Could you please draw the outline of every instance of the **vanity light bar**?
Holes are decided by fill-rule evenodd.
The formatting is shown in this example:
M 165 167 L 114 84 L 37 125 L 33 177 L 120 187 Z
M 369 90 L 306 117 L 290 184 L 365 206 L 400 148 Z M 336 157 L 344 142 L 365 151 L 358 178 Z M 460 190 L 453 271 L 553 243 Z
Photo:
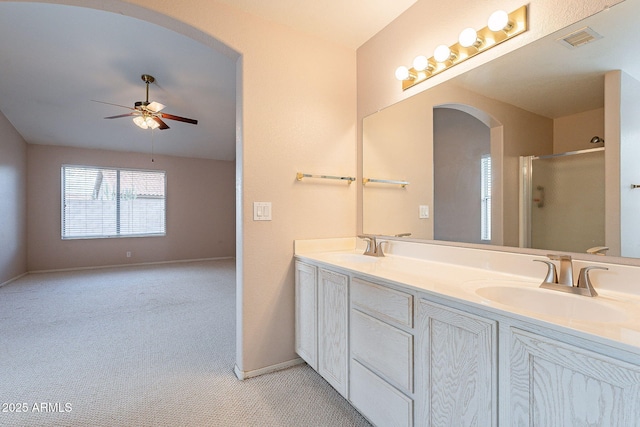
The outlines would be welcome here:
M 501 11 L 494 12 L 489 19 L 489 25 L 476 32 L 475 42 L 469 42 L 470 34 L 472 39 L 473 29 L 465 29 L 461 34 L 460 41 L 452 46 L 441 45 L 437 47 L 433 57 L 429 58 L 418 56 L 415 60 L 412 68 L 401 66 L 396 71 L 396 78 L 402 81 L 402 89 L 405 90 L 434 76 L 468 59 L 524 32 L 528 29 L 527 18 L 527 7 L 526 5 L 508 14 Z

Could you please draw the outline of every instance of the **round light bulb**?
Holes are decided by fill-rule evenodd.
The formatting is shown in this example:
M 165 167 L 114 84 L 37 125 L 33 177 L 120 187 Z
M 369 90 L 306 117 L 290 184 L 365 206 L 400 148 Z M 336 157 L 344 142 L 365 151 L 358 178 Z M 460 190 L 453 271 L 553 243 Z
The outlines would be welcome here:
M 466 28 L 460 33 L 459 38 L 459 44 L 463 47 L 467 48 L 473 46 L 476 42 L 478 37 L 475 29 L 471 28 Z
M 488 28 L 492 31 L 500 31 L 506 28 L 509 21 L 508 13 L 503 10 L 498 10 L 491 14 L 488 21 Z
M 434 54 L 434 59 L 439 62 L 444 62 L 451 58 L 451 52 L 449 47 L 445 45 L 440 45 L 435 49 Z
M 420 55 L 415 58 L 413 62 L 413 68 L 417 71 L 422 71 L 426 70 L 429 66 L 429 63 L 427 57 L 423 55 Z
M 395 74 L 396 79 L 401 80 L 399 81 L 407 80 L 409 77 L 409 72 L 408 68 L 404 66 L 401 66 L 396 69 Z

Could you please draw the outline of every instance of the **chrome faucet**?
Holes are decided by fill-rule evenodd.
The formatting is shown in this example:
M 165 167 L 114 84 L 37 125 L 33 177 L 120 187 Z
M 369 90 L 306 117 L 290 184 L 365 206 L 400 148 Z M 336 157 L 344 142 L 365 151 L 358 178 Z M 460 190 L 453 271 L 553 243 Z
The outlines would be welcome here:
M 546 256 L 551 260 L 560 261 L 560 270 L 557 282 L 558 284 L 570 286 L 574 286 L 573 274 L 573 270 L 572 259 L 570 255 L 558 255 L 550 254 Z
M 382 244 L 387 242 L 383 241 L 377 242 L 376 237 L 371 235 L 359 235 L 356 237 L 367 240 L 367 246 L 363 255 L 373 256 L 378 257 L 383 257 L 385 256 L 382 249 Z
M 595 269 L 607 270 L 609 268 L 593 266 L 585 267 L 580 270 L 577 283 L 574 283 L 573 276 L 573 268 L 571 256 L 567 255 L 560 255 L 550 254 L 546 256 L 551 260 L 560 261 L 560 272 L 559 277 L 556 272 L 556 266 L 553 262 L 544 260 L 533 260 L 547 264 L 548 270 L 546 275 L 540 287 L 570 293 L 593 297 L 598 295 L 591 282 L 589 276 L 589 271 Z

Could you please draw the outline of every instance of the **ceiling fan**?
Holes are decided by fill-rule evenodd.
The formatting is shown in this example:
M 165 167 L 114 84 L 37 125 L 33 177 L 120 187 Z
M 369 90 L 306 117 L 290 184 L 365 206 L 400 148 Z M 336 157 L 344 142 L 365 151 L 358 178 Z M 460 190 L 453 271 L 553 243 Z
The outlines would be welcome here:
M 162 104 L 154 101 L 149 103 L 149 84 L 155 82 L 155 77 L 144 73 L 141 77 L 146 85 L 146 101 L 136 101 L 133 108 L 121 105 L 100 101 L 93 101 L 125 108 L 132 110 L 130 113 L 106 117 L 104 119 L 112 119 L 126 117 L 132 117 L 135 124 L 144 129 L 161 129 L 159 130 L 169 129 L 169 127 L 162 119 L 174 120 L 191 124 L 197 125 L 198 121 L 193 119 L 178 116 L 161 112 L 166 107 Z

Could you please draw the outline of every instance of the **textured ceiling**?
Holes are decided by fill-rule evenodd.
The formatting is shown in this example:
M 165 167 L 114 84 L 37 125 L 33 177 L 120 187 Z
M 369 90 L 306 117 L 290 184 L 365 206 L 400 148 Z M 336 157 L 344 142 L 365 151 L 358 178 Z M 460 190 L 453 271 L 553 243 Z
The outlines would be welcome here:
M 28 3 L 2 3 L 0 10 L 0 109 L 28 143 L 142 152 L 150 151 L 152 137 L 156 153 L 227 160 L 235 159 L 235 63 L 227 57 L 191 39 L 149 23 L 117 14 L 76 7 Z M 132 107 L 136 101 L 145 101 L 145 85 L 139 76 L 144 73 L 153 75 L 158 83 L 150 85 L 150 99 L 166 105 L 165 112 L 199 120 L 198 126 L 166 119 L 171 130 L 142 131 L 134 125 L 131 118 L 106 120 L 102 117 L 129 113 L 128 109 L 92 102 L 96 100 Z
M 612 70 L 622 70 L 640 81 L 640 57 L 632 52 L 640 43 L 640 33 L 637 29 L 637 18 L 640 14 L 640 1 L 625 1 L 522 48 L 516 50 L 455 78 L 452 82 L 473 91 L 508 103 L 549 118 L 556 118 L 604 107 L 604 74 Z M 557 40 L 586 27 L 590 28 L 603 37 L 571 50 Z
M 284 25 L 331 40 L 355 49 L 359 47 L 416 2 L 416 0 L 268 0 L 217 0 L 218 2 L 242 9 L 247 12 Z
M 152 144 L 156 153 L 181 156 L 228 160 L 235 159 L 235 63 L 226 56 L 189 38 L 150 23 L 118 14 L 85 8 L 50 4 L 0 2 L 0 110 L 28 143 L 140 152 L 149 152 Z M 363 43 L 417 0 L 350 0 L 328 1 L 274 0 L 222 0 L 222 2 L 270 20 L 355 48 Z M 125 108 L 92 102 L 96 100 L 132 107 L 136 101 L 145 101 L 145 87 L 140 74 L 152 74 L 157 80 L 150 87 L 150 100 L 166 105 L 164 112 L 199 120 L 198 126 L 165 119 L 171 130 L 140 131 L 129 118 L 106 120 L 102 117 L 128 113 Z

